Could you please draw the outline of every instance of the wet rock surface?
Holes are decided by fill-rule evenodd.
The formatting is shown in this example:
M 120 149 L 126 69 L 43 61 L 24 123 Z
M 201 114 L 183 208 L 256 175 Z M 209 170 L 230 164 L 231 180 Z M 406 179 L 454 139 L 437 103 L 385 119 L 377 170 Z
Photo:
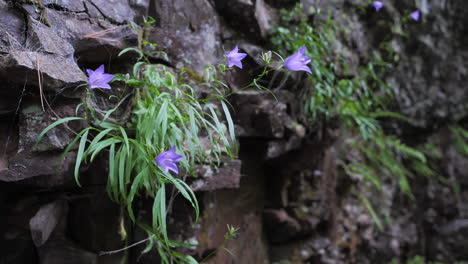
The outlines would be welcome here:
M 415 199 L 411 200 L 390 183 L 385 185 L 385 192 L 372 193 L 376 205 L 386 213 L 388 224 L 384 231 L 380 230 L 358 194 L 369 193 L 368 182 L 348 176 L 342 169 L 339 157 L 352 154 L 340 144 L 347 139 L 337 136 L 339 129 L 329 124 L 306 124 L 300 107 L 302 82 L 287 83 L 276 93 L 277 99 L 262 90 L 255 89 L 238 92 L 230 98 L 240 147 L 239 159 L 227 161 L 217 171 L 208 166 L 200 166 L 197 178 L 187 181 L 197 193 L 202 209 L 200 223 L 193 223 L 192 208 L 177 198 L 169 214 L 169 229 L 174 238 L 191 243 L 199 243 L 199 247 L 183 250 L 201 260 L 223 243 L 227 224 L 240 228 L 240 237 L 225 244 L 235 255 L 220 251 L 208 258 L 206 263 L 263 263 L 289 261 L 296 263 L 387 263 L 394 258 L 402 260 L 415 255 L 422 255 L 431 260 L 449 263 L 468 259 L 465 249 L 468 235 L 467 178 L 468 160 L 447 127 L 455 124 L 466 127 L 468 92 L 466 88 L 468 48 L 468 5 L 466 1 L 420 1 L 417 5 L 389 0 L 380 13 L 374 13 L 366 1 L 334 1 L 332 5 L 310 0 L 301 2 L 309 9 L 329 8 L 337 22 L 350 26 L 350 33 L 337 41 L 336 49 L 342 51 L 353 66 L 349 69 L 337 69 L 337 75 L 352 76 L 360 65 L 369 61 L 370 55 L 384 41 L 389 43 L 392 52 L 382 55 L 391 58 L 395 66 L 384 78 L 397 87 L 393 108 L 411 118 L 411 124 L 389 123 L 385 128 L 402 137 L 402 141 L 433 144 L 443 158 L 430 160 L 432 168 L 445 179 L 419 177 L 411 178 Z M 291 8 L 296 1 L 264 0 L 208 1 L 82 0 L 0 1 L 0 152 L 0 263 L 88 263 L 119 263 L 124 253 L 99 256 L 99 252 L 115 250 L 145 239 L 147 235 L 140 230 L 122 231 L 129 222 L 118 205 L 107 198 L 105 188 L 107 177 L 105 156 L 82 170 L 83 189 L 76 186 L 72 173 L 76 153 L 74 149 L 62 160 L 61 153 L 75 135 L 70 130 L 79 130 L 84 124 L 75 122 L 51 131 L 35 146 L 38 134 L 58 118 L 74 116 L 76 107 L 83 98 L 83 87 L 77 87 L 88 80 L 84 70 L 104 64 L 113 72 L 131 69 L 135 56 L 116 57 L 123 49 L 138 45 L 138 33 L 127 26 L 133 22 L 141 23 L 145 15 L 156 17 L 156 23 L 145 33 L 149 41 L 160 45 L 146 50 L 151 59 L 177 69 L 185 68 L 201 74 L 207 64 L 222 63 L 223 50 L 238 44 L 242 50 L 254 57 L 268 48 L 269 34 L 278 21 L 279 8 Z M 261 66 L 257 58 L 247 58 L 244 69 L 226 75 L 226 82 L 239 90 Z M 140 257 L 145 244 L 129 249 L 130 263 L 157 263 L 161 261 L 154 251 Z M 140 209 L 138 217 L 148 219 L 152 207 L 143 196 L 134 202 Z M 421 21 L 401 23 L 408 10 L 421 9 Z M 149 55 L 151 51 L 165 51 L 169 56 Z

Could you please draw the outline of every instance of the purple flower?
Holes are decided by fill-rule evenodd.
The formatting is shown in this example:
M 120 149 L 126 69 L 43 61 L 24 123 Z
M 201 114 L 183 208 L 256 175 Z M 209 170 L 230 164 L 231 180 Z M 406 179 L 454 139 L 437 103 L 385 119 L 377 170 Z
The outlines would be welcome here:
M 90 88 L 96 88 L 111 89 L 110 85 L 108 83 L 113 79 L 114 75 L 104 73 L 104 65 L 100 65 L 95 71 L 88 69 L 86 70 L 89 76 L 88 81 Z
M 175 163 L 180 161 L 183 157 L 180 155 L 175 154 L 176 146 L 173 146 L 170 150 L 163 152 L 156 157 L 156 162 L 163 168 L 166 173 L 170 170 L 178 174 L 178 169 Z
M 304 44 L 297 52 L 288 58 L 286 59 L 285 64 L 284 64 L 286 68 L 292 71 L 304 71 L 310 73 L 311 73 L 311 70 L 306 64 L 310 63 L 311 59 L 303 54 L 306 52 L 306 48 Z
M 417 10 L 411 13 L 411 17 L 414 21 L 418 21 L 419 20 L 420 14 L 419 10 Z
M 384 4 L 382 3 L 384 2 L 378 1 L 374 1 L 373 4 L 373 6 L 377 12 L 382 8 Z
M 242 69 L 242 65 L 241 60 L 245 58 L 247 55 L 248 54 L 238 52 L 238 46 L 234 46 L 236 47 L 231 51 L 225 53 L 226 59 L 227 59 L 228 67 L 233 67 L 234 65 Z

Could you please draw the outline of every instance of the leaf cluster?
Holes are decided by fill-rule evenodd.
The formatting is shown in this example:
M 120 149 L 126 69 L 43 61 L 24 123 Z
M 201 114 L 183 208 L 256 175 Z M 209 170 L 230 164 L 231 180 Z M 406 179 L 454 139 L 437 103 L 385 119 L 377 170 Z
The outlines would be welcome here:
M 38 137 L 37 142 L 49 131 L 64 123 L 79 120 L 89 125 L 79 132 L 64 152 L 64 157 L 78 144 L 74 174 L 77 184 L 80 185 L 79 179 L 80 169 L 84 163 L 91 162 L 105 152 L 109 157 L 107 191 L 112 200 L 126 207 L 131 220 L 148 233 L 150 243 L 145 252 L 156 246 L 164 263 L 198 263 L 191 257 L 174 251 L 174 247 L 189 245 L 170 240 L 167 231 L 168 198 L 173 188 L 190 203 L 195 212 L 195 222 L 199 215 L 199 207 L 196 196 L 184 180 L 165 172 L 155 161 L 156 155 L 174 146 L 184 155 L 178 166 L 187 175 L 196 176 L 194 169 L 196 164 L 209 164 L 216 167 L 221 164 L 223 156 L 235 156 L 237 149 L 233 123 L 227 103 L 223 99 L 221 91 L 214 89 L 218 99 L 214 102 L 199 100 L 195 89 L 187 83 L 181 83 L 177 75 L 163 65 L 154 65 L 144 60 L 134 64 L 132 75 L 116 75 L 114 81 L 123 82 L 136 90 L 135 105 L 130 122 L 124 125 L 111 122 L 107 119 L 116 109 L 109 110 L 102 119 L 98 119 L 94 109 L 85 103 L 85 109 L 91 113 L 81 117 L 70 117 L 61 119 L 48 126 Z M 153 199 L 151 226 L 140 223 L 135 215 L 133 203 L 138 196 Z
M 307 76 L 311 84 L 305 103 L 305 108 L 311 123 L 323 119 L 327 120 L 335 118 L 339 118 L 348 128 L 357 128 L 359 133 L 365 138 L 370 137 L 380 129 L 377 118 L 385 116 L 400 116 L 395 113 L 385 111 L 385 105 L 392 96 L 392 91 L 379 77 L 379 73 L 392 67 L 377 56 L 364 67 L 360 67 L 356 72 L 351 72 L 351 68 L 346 59 L 345 51 L 339 49 L 337 37 L 341 31 L 340 26 L 335 23 L 331 15 L 319 21 L 312 23 L 302 9 L 301 4 L 297 4 L 293 11 L 282 10 L 282 26 L 277 27 L 271 41 L 282 55 L 291 54 L 305 44 L 307 51 L 306 56 L 310 57 L 311 61 L 310 66 L 312 73 Z

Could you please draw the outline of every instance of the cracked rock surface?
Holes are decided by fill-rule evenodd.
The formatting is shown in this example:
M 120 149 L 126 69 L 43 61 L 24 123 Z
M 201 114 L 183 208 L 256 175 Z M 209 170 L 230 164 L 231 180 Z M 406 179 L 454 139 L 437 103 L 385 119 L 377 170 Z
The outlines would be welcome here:
M 401 137 L 403 142 L 431 144 L 441 158 L 427 160 L 446 181 L 424 177 L 411 178 L 415 199 L 411 202 L 394 183 L 386 182 L 382 192 L 368 192 L 368 184 L 362 177 L 346 175 L 340 156 L 357 156 L 343 145 L 348 134 L 333 122 L 307 123 L 301 103 L 305 81 L 278 71 L 278 78 L 286 80 L 273 96 L 263 90 L 255 89 L 241 91 L 230 97 L 240 149 L 237 159 L 222 161 L 222 166 L 216 170 L 207 165 L 196 167 L 197 177 L 186 181 L 196 192 L 201 208 L 200 222 L 194 224 L 193 209 L 179 196 L 175 198 L 167 220 L 170 238 L 200 245 L 180 250 L 201 260 L 223 243 L 227 224 L 240 228 L 240 236 L 224 245 L 235 254 L 219 251 L 205 263 L 255 264 L 260 263 L 389 263 L 393 258 L 404 262 L 414 255 L 426 256 L 427 260 L 449 263 L 468 259 L 466 248 L 468 241 L 468 161 L 449 127 L 456 125 L 468 128 L 468 91 L 466 84 L 468 73 L 468 2 L 464 0 L 438 1 L 385 1 L 385 7 L 377 14 L 365 0 L 314 1 L 302 0 L 305 10 L 329 10 L 335 21 L 350 30 L 337 39 L 334 48 L 344 54 L 351 67 L 337 70 L 336 75 L 352 76 L 367 62 L 382 42 L 388 43 L 395 68 L 383 78 L 397 88 L 392 109 L 411 118 L 411 123 L 388 122 L 383 125 L 385 129 Z M 272 47 L 269 34 L 278 23 L 281 8 L 292 8 L 297 1 L 285 0 L 53 0 L 0 0 L 0 263 L 31 264 L 78 263 L 102 264 L 119 263 L 126 253 L 99 255 L 100 251 L 112 251 L 145 239 L 148 234 L 134 227 L 118 205 L 108 199 L 105 188 L 108 173 L 106 157 L 100 157 L 80 170 L 82 188 L 77 187 L 73 175 L 76 148 L 63 158 L 61 153 L 85 124 L 75 121 L 52 130 L 36 145 L 37 138 L 43 129 L 59 118 L 75 116 L 77 107 L 84 98 L 85 69 L 95 69 L 103 63 L 110 74 L 130 72 L 135 60 L 134 54 L 118 55 L 124 48 L 139 46 L 139 34 L 147 36 L 149 41 L 159 45 L 145 50 L 152 62 L 164 64 L 172 70 L 188 69 L 195 75 L 202 74 L 208 64 L 224 63 L 223 53 L 236 45 L 249 56 L 244 61 L 244 70 L 235 69 L 225 76 L 225 82 L 234 90 L 240 90 L 263 67 L 258 55 Z M 146 245 L 141 244 L 127 251 L 129 264 L 161 263 L 156 250 L 140 256 Z M 386 213 L 387 229 L 381 232 L 358 194 L 369 195 L 377 207 Z M 140 220 L 151 221 L 152 200 L 141 197 L 137 203 Z M 132 29 L 129 24 L 141 24 L 145 16 L 153 16 L 157 21 L 144 32 Z M 421 10 L 421 20 L 402 23 L 408 11 Z M 116 87 L 116 93 L 131 93 L 133 88 Z M 115 101 L 109 96 L 99 98 L 99 103 Z M 164 57 L 152 51 L 166 51 L 168 56 Z M 121 116 L 131 116 L 129 107 Z

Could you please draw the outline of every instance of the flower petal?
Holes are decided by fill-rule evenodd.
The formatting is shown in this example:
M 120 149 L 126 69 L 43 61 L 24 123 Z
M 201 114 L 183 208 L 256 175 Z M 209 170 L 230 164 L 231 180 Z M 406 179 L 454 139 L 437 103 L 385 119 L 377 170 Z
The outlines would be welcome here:
M 94 82 L 95 84 L 96 78 L 97 76 L 95 72 L 93 72 L 93 73 L 89 75 L 88 80 L 88 81 L 90 85 L 91 86 Z
M 166 152 L 171 153 L 175 153 L 176 149 L 176 145 L 173 146 Z
M 95 71 L 95 73 L 100 74 L 104 73 L 104 65 L 100 65 Z
M 101 77 L 100 81 L 103 82 L 107 83 L 111 81 L 114 77 L 114 75 L 110 74 L 102 74 Z
M 383 6 L 384 5 L 383 2 L 379 1 L 375 1 L 374 0 L 373 5 L 376 11 L 379 11 Z
M 247 55 L 246 53 L 238 53 L 236 54 L 231 56 L 231 59 L 237 60 L 241 61 L 240 60 L 244 59 Z
M 178 167 L 173 163 L 170 164 L 166 167 L 167 169 L 172 171 L 176 173 L 177 175 L 179 172 Z
M 286 68 L 293 71 L 297 71 L 298 68 L 302 66 L 302 62 L 301 64 L 300 59 L 298 56 L 295 56 L 293 55 L 285 61 L 285 64 L 284 64 Z
M 417 10 L 411 13 L 411 15 L 412 19 L 416 21 L 420 20 L 419 19 L 419 15 L 420 16 L 419 10 Z
M 240 62 L 242 61 L 234 61 L 233 64 L 239 68 L 242 69 L 243 67 L 242 63 Z
M 176 154 L 175 155 L 176 148 L 175 144 L 172 148 L 166 151 L 159 154 L 155 159 L 158 164 L 158 165 L 162 167 L 166 173 L 170 170 L 176 173 L 178 173 L 178 169 L 175 162 L 179 162 L 183 157 L 183 156 Z
M 233 59 L 229 59 L 228 62 L 228 67 L 231 67 L 236 66 L 240 68 L 241 70 L 242 68 L 242 64 L 240 60 Z
M 307 50 L 306 51 L 306 47 L 304 44 L 298 51 L 297 53 L 301 55 L 303 55 Z
M 106 89 L 111 89 L 111 86 L 109 84 L 105 83 L 106 84 L 101 84 L 100 83 L 99 88 Z
M 182 160 L 183 156 L 175 154 L 174 155 L 172 158 L 173 161 L 176 162 L 180 162 L 178 161 Z
M 303 65 L 297 70 L 299 71 L 303 71 L 307 72 L 311 74 L 312 73 L 310 68 L 308 66 L 304 65 Z

